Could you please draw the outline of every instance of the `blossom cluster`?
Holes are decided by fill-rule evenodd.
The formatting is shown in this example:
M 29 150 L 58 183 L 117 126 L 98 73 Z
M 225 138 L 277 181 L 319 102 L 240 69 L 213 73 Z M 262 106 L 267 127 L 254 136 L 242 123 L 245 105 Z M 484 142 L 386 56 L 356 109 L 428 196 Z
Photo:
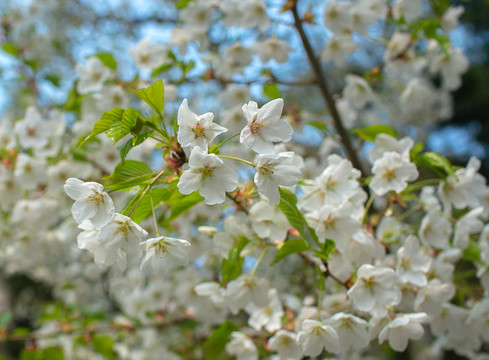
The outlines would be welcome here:
M 37 296 L 26 290 L 12 303 L 15 318 L 37 317 L 36 329 L 26 337 L 26 351 L 61 351 L 67 359 L 115 358 L 128 359 L 158 358 L 171 359 L 217 358 L 224 352 L 238 360 L 323 358 L 352 359 L 389 358 L 391 352 L 379 348 L 410 352 L 413 358 L 440 359 L 447 350 L 470 359 L 489 359 L 489 185 L 480 173 L 481 161 L 472 157 L 464 168 L 456 168 L 442 155 L 422 150 L 422 135 L 429 125 L 451 116 L 451 92 L 458 88 L 468 63 L 462 51 L 449 43 L 449 31 L 457 27 L 462 7 L 448 7 L 427 23 L 422 0 L 329 0 L 320 8 L 302 9 L 297 1 L 288 1 L 273 9 L 262 0 L 198 0 L 177 2 L 183 7 L 165 45 L 143 38 L 127 51 L 138 72 L 130 81 L 119 72 L 113 55 L 95 54 L 75 65 L 76 80 L 61 110 L 45 110 L 40 102 L 0 121 L 1 269 L 8 277 L 20 273 L 50 288 L 50 296 L 57 301 L 39 309 L 30 306 Z M 288 21 L 299 30 L 304 25 L 326 29 L 327 40 L 310 60 L 344 70 L 340 87 L 314 92 L 323 75 L 320 63 L 314 81 L 288 82 L 284 74 L 299 54 L 295 48 L 307 44 L 308 32 L 292 41 L 282 27 Z M 37 53 L 42 67 L 45 54 L 40 39 L 24 35 L 46 14 L 33 6 L 29 13 L 12 14 L 12 28 L 6 35 L 18 48 L 20 63 Z M 383 57 L 364 77 L 350 72 L 348 66 L 374 28 L 391 26 L 379 44 Z M 320 112 L 307 107 L 317 94 L 324 96 L 329 110 Z M 0 320 L 0 340 L 11 335 Z M 419 138 L 402 136 L 417 130 Z M 57 2 L 43 1 L 53 10 Z M 296 84 L 308 91 L 292 91 Z M 253 35 L 232 37 L 233 32 Z M 247 78 L 257 70 L 256 80 Z M 284 22 L 273 18 L 282 13 Z

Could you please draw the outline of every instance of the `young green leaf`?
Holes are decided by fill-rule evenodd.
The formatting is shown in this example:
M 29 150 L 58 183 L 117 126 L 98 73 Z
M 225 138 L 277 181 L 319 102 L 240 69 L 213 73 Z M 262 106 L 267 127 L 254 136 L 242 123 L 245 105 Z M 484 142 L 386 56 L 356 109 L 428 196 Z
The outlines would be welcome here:
M 303 239 L 292 239 L 286 241 L 280 246 L 277 254 L 271 264 L 272 265 L 276 263 L 285 257 L 291 254 L 297 253 L 309 250 L 311 248 L 309 244 Z
M 112 54 L 108 52 L 102 52 L 104 53 L 99 53 L 93 56 L 99 58 L 105 66 L 112 70 L 116 70 L 117 66 L 117 63 L 114 58 Z
M 313 242 L 318 243 L 318 239 L 313 229 L 309 227 L 303 215 L 298 209 L 296 204 L 297 200 L 295 194 L 285 188 L 279 187 L 280 196 L 281 196 L 279 205 L 276 207 L 285 215 L 289 222 L 302 236 L 305 239 L 310 243 Z
M 264 95 L 271 99 L 276 99 L 281 97 L 281 93 L 278 87 L 275 83 L 269 83 L 264 86 L 263 91 Z
M 414 159 L 414 163 L 418 166 L 426 167 L 432 169 L 436 173 L 442 178 L 444 178 L 448 175 L 453 175 L 454 171 L 453 167 L 448 159 L 440 154 L 433 152 L 426 152 L 416 156 Z
M 99 120 L 95 124 L 93 129 L 91 133 L 78 144 L 78 146 L 82 145 L 82 144 L 101 133 L 102 133 L 108 130 L 112 127 L 114 123 L 121 122 L 125 110 L 121 108 L 115 108 L 111 110 L 106 112 L 105 112 Z
M 218 358 L 225 349 L 227 342 L 229 342 L 231 333 L 239 329 L 230 321 L 226 321 L 213 331 L 204 344 L 203 347 L 205 355 L 205 359 L 210 360 L 214 360 Z
M 131 131 L 136 124 L 138 120 L 138 112 L 132 108 L 128 108 L 128 109 L 124 111 L 119 121 L 114 121 L 110 127 L 107 131 L 107 136 L 115 143 L 131 132 Z
M 120 163 L 117 165 L 111 177 L 111 182 L 105 186 L 113 189 L 117 189 L 130 188 L 139 185 L 143 184 L 153 176 L 153 171 L 144 163 L 139 161 L 131 160 L 127 160 L 124 164 Z
M 134 90 L 135 94 L 141 99 L 149 105 L 158 115 L 162 114 L 164 107 L 164 86 L 162 80 L 158 80 L 149 87 L 144 89 Z
M 397 135 L 394 129 L 386 125 L 381 124 L 377 124 L 361 129 L 357 129 L 353 131 L 362 139 L 366 141 L 373 142 L 375 141 L 375 137 L 379 134 L 384 133 L 393 137 L 396 137 Z

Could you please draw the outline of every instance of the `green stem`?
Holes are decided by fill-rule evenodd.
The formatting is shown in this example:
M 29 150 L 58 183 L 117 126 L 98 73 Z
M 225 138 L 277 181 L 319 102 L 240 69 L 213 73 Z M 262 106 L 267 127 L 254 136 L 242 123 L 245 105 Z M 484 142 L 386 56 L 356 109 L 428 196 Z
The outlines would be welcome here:
M 247 164 L 253 167 L 256 167 L 257 164 L 254 163 L 243 159 L 232 156 L 221 155 L 217 155 L 221 158 L 234 160 L 242 162 Z
M 250 276 L 254 276 L 256 271 L 258 268 L 261 262 L 268 251 L 269 249 L 268 245 L 267 247 L 263 248 L 263 249 L 260 254 L 254 265 L 254 266 L 250 274 L 252 275 Z
M 236 137 L 241 134 L 239 133 L 237 133 L 235 134 L 221 142 L 220 144 L 216 145 L 213 149 L 214 152 L 227 142 Z
M 372 192 L 369 197 L 365 207 L 364 215 L 362 221 L 362 223 L 365 223 L 366 219 L 367 219 L 367 215 L 369 211 L 371 206 L 373 203 L 375 197 L 375 193 L 373 192 Z
M 159 230 L 155 213 L 154 204 L 152 194 L 152 190 L 150 190 L 150 198 L 152 213 L 153 218 L 154 222 L 155 230 L 157 238 L 158 237 L 160 236 Z
M 129 217 L 133 217 L 132 216 L 142 200 L 148 191 L 149 190 L 150 190 L 153 184 L 164 174 L 165 170 L 164 168 L 161 172 L 157 174 L 145 188 L 141 193 L 136 203 L 131 210 L 130 214 L 129 212 Z

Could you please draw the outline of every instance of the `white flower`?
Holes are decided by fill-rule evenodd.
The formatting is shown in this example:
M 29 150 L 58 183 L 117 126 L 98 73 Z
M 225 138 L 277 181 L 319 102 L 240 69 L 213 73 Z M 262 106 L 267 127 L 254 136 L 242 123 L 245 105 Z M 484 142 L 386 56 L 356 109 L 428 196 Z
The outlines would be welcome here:
M 348 295 L 353 301 L 354 307 L 362 311 L 368 312 L 375 308 L 378 310 L 383 310 L 382 307 L 385 306 L 395 305 L 399 303 L 402 295 L 397 285 L 398 277 L 392 269 L 377 267 L 368 264 L 364 264 L 359 269 L 357 273 L 357 279 L 354 285 L 348 291 Z
M 395 19 L 398 19 L 402 17 L 408 22 L 410 22 L 417 18 L 421 14 L 422 6 L 422 0 L 396 0 L 392 9 Z
M 322 242 L 326 239 L 330 239 L 337 243 L 344 243 L 351 236 L 352 236 L 361 230 L 361 222 L 352 216 L 352 208 L 350 204 L 345 202 L 338 207 L 334 207 L 329 205 L 324 205 L 319 211 L 313 212 L 307 215 L 307 219 L 311 220 L 314 225 L 315 222 L 315 229 L 318 237 Z
M 353 41 L 350 35 L 345 35 L 341 34 L 330 38 L 329 39 L 326 45 L 322 50 L 320 56 L 321 56 L 321 60 L 325 62 L 329 61 L 333 61 L 336 65 L 341 66 L 345 64 L 345 55 L 354 53 L 358 49 L 359 45 Z
M 240 14 L 241 18 L 240 25 L 246 28 L 251 28 L 257 26 L 259 30 L 263 32 L 269 27 L 270 23 L 270 19 L 266 11 L 266 6 L 263 0 L 248 0 L 243 2 L 242 0 L 240 3 Z
M 413 140 L 408 137 L 403 138 L 399 140 L 385 133 L 380 133 L 375 138 L 375 147 L 369 151 L 367 155 L 370 162 L 373 163 L 377 160 L 381 158 L 385 152 L 395 152 L 401 155 L 404 160 L 409 161 L 410 159 L 410 152 L 414 144 Z
M 466 249 L 469 244 L 470 234 L 478 233 L 482 228 L 485 224 L 478 218 L 482 215 L 483 209 L 482 207 L 477 207 L 464 215 L 459 219 L 455 225 L 454 237 L 453 241 L 453 245 L 461 249 Z
M 268 340 L 268 344 L 270 349 L 277 352 L 279 356 L 280 360 L 297 360 L 302 358 L 302 354 L 300 349 L 296 341 L 296 334 L 292 332 L 284 330 L 279 330 Z
M 259 307 L 265 307 L 269 302 L 268 292 L 269 286 L 268 280 L 247 274 L 239 276 L 237 279 L 231 281 L 227 284 L 226 293 L 229 303 L 227 304 L 232 312 L 235 314 L 240 310 L 252 302 Z
M 414 309 L 417 311 L 425 312 L 433 316 L 439 316 L 442 311 L 443 305 L 449 301 L 455 294 L 455 288 L 453 284 L 449 283 L 443 283 L 438 279 L 436 278 L 429 281 L 427 285 L 419 290 L 414 303 Z
M 399 193 L 407 187 L 407 182 L 414 180 L 419 176 L 416 166 L 408 161 L 403 159 L 401 155 L 395 152 L 385 152 L 383 157 L 375 161 L 372 171 L 374 176 L 369 186 L 377 195 L 383 195 L 392 190 Z
M 429 211 L 423 218 L 419 230 L 419 234 L 420 238 L 425 245 L 429 245 L 437 248 L 446 249 L 450 247 L 449 241 L 452 231 L 452 225 L 450 221 L 438 213 L 434 211 Z
M 258 360 L 258 355 L 256 347 L 252 340 L 244 334 L 236 331 L 231 333 L 231 341 L 226 344 L 226 351 L 230 354 L 236 356 L 236 360 Z
M 15 167 L 14 175 L 16 179 L 24 188 L 28 190 L 32 190 L 36 189 L 39 185 L 47 180 L 46 163 L 42 160 L 35 159 L 21 152 L 17 157 Z
M 297 184 L 301 175 L 301 173 L 299 169 L 293 165 L 287 165 L 282 163 L 287 159 L 292 158 L 293 154 L 292 152 L 284 152 L 276 154 L 260 154 L 258 162 L 256 166 L 257 171 L 254 178 L 254 181 L 258 189 L 268 200 L 270 205 L 278 205 L 280 201 L 280 194 L 278 189 L 278 185 L 287 186 L 291 186 Z
M 245 309 L 250 315 L 248 323 L 251 327 L 258 331 L 264 327 L 268 332 L 274 332 L 280 329 L 282 325 L 281 322 L 282 317 L 284 314 L 283 308 L 277 293 L 277 289 L 270 289 L 268 292 L 269 304 L 263 307 L 257 306 L 253 303 L 248 304 Z
M 324 347 L 329 352 L 337 353 L 339 350 L 339 338 L 337 333 L 333 327 L 323 324 L 317 320 L 305 319 L 302 324 L 302 329 L 297 336 L 297 341 L 299 344 L 304 355 L 314 357 L 322 353 Z
M 358 76 L 350 74 L 346 76 L 346 85 L 344 91 L 344 95 L 347 100 L 355 107 L 360 109 L 364 107 L 367 103 L 375 99 L 374 93 L 366 81 L 366 80 Z
M 350 314 L 341 313 L 337 313 L 328 319 L 326 323 L 334 328 L 338 334 L 339 340 L 339 352 L 343 353 L 351 348 L 357 350 L 367 347 L 369 343 L 368 324 L 365 320 Z
M 107 250 L 115 252 L 116 250 L 120 258 L 124 258 L 128 254 L 132 256 L 140 256 L 140 250 L 139 245 L 142 238 L 148 235 L 148 233 L 130 218 L 119 213 L 115 213 L 109 223 L 102 227 L 98 235 L 97 240 L 103 244 Z M 119 265 L 122 271 L 125 267 L 125 264 L 121 261 Z
M 198 115 L 189 110 L 187 99 L 184 99 L 178 111 L 178 123 L 179 127 L 177 137 L 178 141 L 182 147 L 192 146 L 199 146 L 202 150 L 207 150 L 209 143 L 211 143 L 216 136 L 227 131 L 227 129 L 213 122 L 214 114 L 209 112 L 202 115 Z
M 383 343 L 387 338 L 390 346 L 396 351 L 400 352 L 404 351 L 407 347 L 409 339 L 417 340 L 421 338 L 424 333 L 422 323 L 427 321 L 427 315 L 424 313 L 415 313 L 411 314 L 398 314 L 394 320 L 390 322 L 383 328 L 379 334 L 379 343 Z
M 188 254 L 185 248 L 191 245 L 188 241 L 164 236 L 158 236 L 160 237 L 148 239 L 140 243 L 141 245 L 145 245 L 146 249 L 146 253 L 141 264 L 141 269 L 146 269 L 150 264 L 154 271 L 164 271 L 174 264 L 182 266 L 188 265 L 189 261 Z
M 143 70 L 150 71 L 165 63 L 168 59 L 167 56 L 168 48 L 164 45 L 161 44 L 151 45 L 151 41 L 148 37 L 139 41 L 136 46 L 130 48 L 129 51 L 137 68 Z
M 72 213 L 75 220 L 79 225 L 85 220 L 90 220 L 95 228 L 99 229 L 109 222 L 115 211 L 112 200 L 106 192 L 101 184 L 94 182 L 84 182 L 81 180 L 74 178 L 68 178 L 64 186 L 64 189 L 67 195 L 75 201 L 72 207 Z
M 90 92 L 100 91 L 103 87 L 103 83 L 109 78 L 110 74 L 110 69 L 104 66 L 102 62 L 98 57 L 92 57 L 87 60 L 85 67 L 77 63 L 76 71 L 79 76 L 79 80 L 76 87 L 77 91 L 82 95 Z
M 280 119 L 283 107 L 283 99 L 276 99 L 269 102 L 259 109 L 256 102 L 251 101 L 247 104 L 243 105 L 242 109 L 245 117 L 248 122 L 247 126 L 241 131 L 240 142 L 253 150 L 261 154 L 267 154 L 274 153 L 275 149 L 273 142 L 287 142 L 291 140 L 293 131 L 292 126 L 284 120 Z
M 51 125 L 48 121 L 43 121 L 39 112 L 35 107 L 30 106 L 26 111 L 24 119 L 15 124 L 15 134 L 18 136 L 20 144 L 27 149 L 33 148 L 38 149 L 42 148 L 47 145 L 49 136 L 52 132 Z
M 102 243 L 97 240 L 100 230 L 96 229 L 93 225 L 89 220 L 84 220 L 78 227 L 83 230 L 83 231 L 78 234 L 77 239 L 78 248 L 87 250 L 93 255 L 95 263 L 101 268 L 108 265 L 115 263 L 118 259 L 118 253 L 114 251 L 108 250 Z M 121 267 L 121 264 L 118 265 Z
M 442 18 L 442 23 L 443 29 L 447 32 L 454 29 L 458 28 L 459 24 L 459 18 L 464 12 L 464 7 L 462 6 L 450 6 L 446 12 L 444 14 Z
M 324 23 L 327 28 L 336 34 L 340 34 L 345 33 L 349 31 L 350 21 L 350 14 L 351 4 L 346 2 L 341 2 L 336 0 L 332 0 L 327 2 L 325 7 L 324 18 Z
M 215 154 L 209 154 L 196 145 L 191 152 L 189 160 L 189 169 L 183 172 L 177 186 L 182 194 L 187 195 L 197 190 L 205 199 L 205 203 L 211 205 L 221 203 L 225 201 L 226 192 L 235 190 L 237 186 L 237 177 L 234 171 L 225 165 L 222 160 L 218 158 Z
M 288 53 L 293 49 L 283 40 L 279 39 L 275 37 L 270 37 L 261 42 L 257 42 L 254 47 L 254 50 L 258 53 L 260 60 L 264 63 L 272 59 L 274 59 L 278 63 L 285 63 L 288 59 Z
M 431 258 L 429 255 L 421 253 L 418 239 L 414 236 L 409 236 L 405 241 L 404 246 L 400 248 L 397 252 L 398 263 L 397 268 L 397 272 L 400 278 L 400 281 L 404 283 L 410 283 L 416 286 L 422 287 L 427 285 L 426 273 L 429 271 L 431 264 Z
M 290 225 L 284 214 L 274 206 L 270 205 L 263 201 L 256 201 L 249 211 L 249 217 L 251 220 L 251 224 L 254 231 L 260 238 L 268 238 L 273 242 L 279 242 L 285 240 Z M 237 226 L 235 226 L 235 232 L 240 230 Z

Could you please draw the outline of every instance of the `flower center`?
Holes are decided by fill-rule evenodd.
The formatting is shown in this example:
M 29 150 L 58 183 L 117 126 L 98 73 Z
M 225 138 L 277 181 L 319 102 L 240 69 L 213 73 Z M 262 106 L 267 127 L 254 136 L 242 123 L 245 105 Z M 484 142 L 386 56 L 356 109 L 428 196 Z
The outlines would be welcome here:
M 196 138 L 200 137 L 204 137 L 205 133 L 205 129 L 200 122 L 197 122 L 193 128 L 194 129 L 192 129 L 194 133 Z
M 206 168 L 201 168 L 200 171 L 202 176 L 202 180 L 206 180 L 207 178 L 211 177 L 213 172 L 215 168 L 209 167 L 204 167 Z
M 257 120 L 257 114 L 255 114 L 252 121 L 250 125 L 250 130 L 252 134 L 256 134 L 260 133 L 262 128 L 263 128 L 263 124 L 259 123 Z

